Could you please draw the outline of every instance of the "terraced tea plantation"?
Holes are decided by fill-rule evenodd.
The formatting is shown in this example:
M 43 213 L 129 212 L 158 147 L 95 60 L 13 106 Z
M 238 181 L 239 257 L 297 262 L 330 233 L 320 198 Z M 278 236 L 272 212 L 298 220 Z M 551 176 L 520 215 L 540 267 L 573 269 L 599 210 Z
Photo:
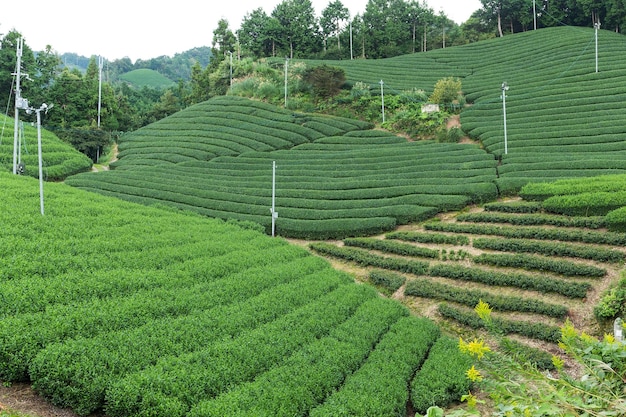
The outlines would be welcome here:
M 224 219 L 251 220 L 271 230 L 272 162 L 276 160 L 276 231 L 280 236 L 313 239 L 340 238 L 375 234 L 446 211 L 516 193 L 528 182 L 621 173 L 626 172 L 626 117 L 619 107 L 626 89 L 626 72 L 621 58 L 626 52 L 622 36 L 608 31 L 599 31 L 599 73 L 595 73 L 594 30 L 568 27 L 532 31 L 474 44 L 377 61 L 339 61 L 330 63 L 345 68 L 349 82 L 377 83 L 381 78 L 397 91 L 419 88 L 431 90 L 435 80 L 450 76 L 459 77 L 470 105 L 461 112 L 462 128 L 481 146 L 407 141 L 359 121 L 298 113 L 237 97 L 219 97 L 200 104 L 125 136 L 119 144 L 121 152 L 114 171 L 95 175 L 83 174 L 68 179 L 67 184 L 146 204 L 164 204 Z M 505 154 L 501 84 L 508 82 L 507 101 L 508 140 Z
M 54 134 L 42 129 L 42 160 L 44 179 L 52 181 L 61 180 L 70 175 L 89 170 L 93 162 L 83 154 L 77 151 L 69 144 L 62 141 Z M 18 140 L 19 145 L 18 158 L 24 165 L 24 175 L 38 177 L 38 149 L 37 128 L 28 123 L 22 122 L 23 134 Z M 0 141 L 0 170 L 12 173 L 13 167 L 14 133 L 14 119 L 0 113 L 0 125 L 2 125 L 2 137 Z
M 120 154 L 114 170 L 96 175 L 80 175 L 69 178 L 66 184 L 146 204 L 164 204 L 218 218 L 252 221 L 262 225 L 270 232 L 272 197 L 272 166 L 276 162 L 276 205 L 279 215 L 275 229 L 281 236 L 321 239 L 380 233 L 398 225 L 427 219 L 441 211 L 460 209 L 468 204 L 490 201 L 497 197 L 495 159 L 476 146 L 427 142 L 410 142 L 386 132 L 366 129 L 369 125 L 358 121 L 310 115 L 299 115 L 268 105 L 237 97 L 219 97 L 197 105 L 129 135 L 119 146 Z
M 78 190 L 63 184 L 46 184 L 46 216 L 39 215 L 37 180 L 0 173 L 3 197 L 0 203 L 0 300 L 0 381 L 30 381 L 35 390 L 54 403 L 85 415 L 101 409 L 109 416 L 210 416 L 261 415 L 284 416 L 327 415 L 403 415 L 410 400 L 420 411 L 433 404 L 444 405 L 457 400 L 469 387 L 465 374 L 470 359 L 451 347 L 458 342 L 443 335 L 433 321 L 409 315 L 409 310 L 397 302 L 379 296 L 372 287 L 354 284 L 353 277 L 331 268 L 329 263 L 286 241 L 205 217 L 138 205 Z M 449 376 L 432 391 L 424 388 L 444 367 Z
M 621 175 L 526 185 L 520 193 L 530 200 L 486 204 L 483 209 L 460 214 L 454 217 L 404 228 L 377 238 L 349 238 L 335 244 L 320 242 L 309 245 L 316 252 L 339 261 L 353 272 L 356 265 L 360 278 L 377 286 L 388 295 L 393 294 L 419 313 L 441 318 L 474 329 L 483 328 L 484 324 L 472 309 L 482 300 L 494 309 L 495 325 L 505 333 L 543 343 L 546 350 L 555 352 L 555 345 L 560 339 L 560 328 L 566 319 L 590 334 L 598 334 L 608 330 L 598 326 L 593 309 L 603 291 L 618 281 L 626 259 L 626 233 L 606 231 L 612 224 L 623 225 L 623 214 L 619 223 L 613 221 L 622 210 L 610 217 L 601 199 L 583 198 L 593 185 L 599 194 L 603 184 L 619 192 L 626 186 L 626 176 Z M 577 201 L 589 211 L 595 211 L 595 216 L 565 215 L 569 201 Z

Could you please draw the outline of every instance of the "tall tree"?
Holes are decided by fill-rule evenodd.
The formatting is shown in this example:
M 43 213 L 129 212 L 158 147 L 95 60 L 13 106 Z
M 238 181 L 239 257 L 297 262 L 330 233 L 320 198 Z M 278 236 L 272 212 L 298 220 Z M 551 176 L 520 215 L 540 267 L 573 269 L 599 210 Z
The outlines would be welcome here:
M 310 0 L 286 0 L 278 4 L 272 13 L 272 17 L 276 18 L 282 28 L 281 33 L 281 37 L 283 41 L 288 47 L 288 53 L 289 57 L 306 57 L 321 51 L 322 47 L 321 37 L 318 23 L 314 13 L 314 9 Z
M 327 7 L 322 11 L 322 15 L 320 19 L 320 24 L 326 40 L 328 36 L 336 35 L 337 39 L 337 49 L 341 50 L 340 38 L 341 28 L 341 24 L 349 18 L 349 11 L 340 0 L 336 0 L 329 3 Z
M 272 43 L 270 33 L 270 17 L 266 14 L 262 8 L 258 8 L 247 14 L 242 21 L 240 29 L 237 32 L 239 40 L 245 54 L 249 53 L 258 58 L 272 56 Z
M 367 33 L 367 42 L 368 56 L 374 58 L 381 58 L 394 56 L 411 52 L 411 28 L 408 17 L 408 4 L 403 0 L 368 0 L 363 18 Z
M 233 32 L 230 30 L 228 22 L 226 19 L 220 19 L 218 22 L 218 26 L 213 32 L 212 49 L 212 53 L 214 57 L 220 57 L 229 52 L 234 52 L 237 40 Z

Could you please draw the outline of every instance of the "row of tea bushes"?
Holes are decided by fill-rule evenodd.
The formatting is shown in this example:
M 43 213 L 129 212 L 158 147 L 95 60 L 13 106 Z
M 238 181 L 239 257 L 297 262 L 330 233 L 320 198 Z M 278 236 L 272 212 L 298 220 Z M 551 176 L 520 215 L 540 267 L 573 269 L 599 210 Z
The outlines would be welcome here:
M 457 221 L 465 222 L 486 223 L 500 223 L 521 226 L 548 226 L 598 229 L 606 227 L 606 219 L 602 216 L 594 216 L 590 217 L 576 216 L 566 216 L 550 214 L 518 214 L 507 212 L 487 211 L 487 205 L 485 205 L 485 211 L 474 213 L 467 213 L 461 214 L 456 217 Z
M 504 252 L 518 252 L 539 254 L 547 256 L 568 257 L 586 259 L 602 262 L 616 263 L 623 262 L 626 256 L 623 252 L 617 250 L 581 245 L 569 244 L 560 242 L 537 241 L 529 239 L 478 238 L 472 240 L 472 245 L 477 248 L 494 250 Z
M 378 303 L 370 288 L 358 289 L 343 286 L 337 290 L 273 321 L 236 337 L 219 340 L 201 349 L 182 355 L 161 357 L 154 365 L 129 375 L 113 385 L 107 392 L 107 414 L 113 416 L 125 416 L 142 415 L 147 412 L 164 413 L 171 416 L 179 415 L 176 410 L 182 408 L 188 411 L 195 404 L 227 392 L 231 386 L 247 383 L 271 369 L 283 365 L 288 358 L 319 339 L 327 336 L 328 329 L 353 323 L 356 319 L 374 311 L 372 307 Z M 225 355 L 231 359 L 219 367 L 214 365 Z M 345 301 L 329 308 L 329 302 L 341 300 Z M 387 318 L 391 321 L 399 316 L 394 315 Z M 402 314 L 400 309 L 396 314 Z
M 362 367 L 355 373 L 347 377 L 341 388 L 326 399 L 323 404 L 315 408 L 308 414 L 312 417 L 337 416 L 344 415 L 365 417 L 374 415 L 381 416 L 404 415 L 410 394 L 405 390 L 406 384 L 416 373 L 416 369 L 418 375 L 425 371 L 425 365 L 439 367 L 440 365 L 432 364 L 431 346 L 439 342 L 440 330 L 429 321 L 420 318 L 409 317 L 398 320 L 372 352 Z M 470 367 L 464 363 L 454 367 L 457 373 L 462 374 Z M 438 389 L 448 389 L 454 386 L 447 381 L 439 381 Z M 451 352 L 450 361 L 462 356 L 459 352 Z M 460 396 L 445 403 L 446 405 L 459 400 Z M 410 322 L 419 322 L 418 327 Z M 390 363 L 397 363 L 397 366 L 389 366 Z
M 569 179 L 546 183 L 531 183 L 524 186 L 520 192 L 523 199 L 539 201 L 543 209 L 550 212 L 572 216 L 602 216 L 604 225 L 610 230 L 618 232 L 626 232 L 626 219 L 624 215 L 626 204 L 626 175 L 602 175 L 597 177 Z
M 559 326 L 549 325 L 545 323 L 534 321 L 510 320 L 496 317 L 492 318 L 494 326 L 504 333 L 512 333 L 527 337 L 552 343 L 559 343 L 561 336 L 561 330 Z M 485 327 L 484 323 L 474 311 L 458 308 L 451 305 L 443 303 L 439 305 L 438 311 L 442 316 L 453 320 L 471 328 L 478 329 Z
M 626 244 L 626 235 L 620 233 L 616 233 L 596 231 L 591 231 L 580 229 L 569 229 L 538 227 L 530 227 L 499 226 L 484 224 L 469 224 L 457 223 L 429 222 L 424 225 L 425 229 L 431 231 L 461 233 L 484 235 L 495 235 L 509 238 L 522 239 L 555 240 L 570 242 L 575 242 L 616 246 L 622 246 Z
M 568 310 L 565 306 L 547 303 L 532 299 L 520 297 L 496 295 L 486 291 L 474 290 L 456 287 L 435 282 L 429 279 L 417 278 L 409 281 L 406 286 L 404 293 L 406 295 L 452 302 L 464 305 L 470 307 L 476 306 L 481 300 L 487 303 L 496 311 L 508 311 L 540 314 L 552 317 L 563 318 L 567 315 Z

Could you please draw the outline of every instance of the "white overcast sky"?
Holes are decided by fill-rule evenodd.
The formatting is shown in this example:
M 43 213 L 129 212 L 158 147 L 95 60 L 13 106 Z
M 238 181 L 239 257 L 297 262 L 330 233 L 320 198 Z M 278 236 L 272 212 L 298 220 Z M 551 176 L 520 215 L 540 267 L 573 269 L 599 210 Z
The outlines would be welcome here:
M 153 58 L 164 55 L 170 56 L 197 47 L 211 45 L 214 30 L 221 18 L 227 19 L 232 30 L 238 29 L 245 15 L 261 6 L 269 15 L 282 0 L 215 0 L 204 2 L 196 0 L 177 0 L 165 2 L 142 0 L 108 0 L 95 2 L 82 0 L 8 0 L 3 3 L 0 19 L 0 34 L 4 35 L 12 29 L 19 31 L 24 37 L 26 44 L 36 51 L 43 50 L 48 44 L 60 54 L 70 52 L 86 56 L 99 55 L 111 60 L 128 57 L 132 60 Z M 460 24 L 467 20 L 472 13 L 481 7 L 480 0 L 425 0 L 436 13 L 442 11 L 450 18 Z M 341 0 L 353 16 L 364 12 L 368 0 Z M 311 0 L 317 16 L 332 0 Z

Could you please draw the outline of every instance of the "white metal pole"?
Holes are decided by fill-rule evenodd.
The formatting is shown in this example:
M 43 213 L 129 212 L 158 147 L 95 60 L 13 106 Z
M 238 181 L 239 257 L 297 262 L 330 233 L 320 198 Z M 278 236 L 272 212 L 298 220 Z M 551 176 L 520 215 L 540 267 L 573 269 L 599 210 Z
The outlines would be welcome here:
M 352 27 L 352 23 L 350 20 L 350 57 L 352 61 L 353 59 L 353 36 Z
M 595 32 L 595 72 L 598 73 L 598 30 L 600 26 L 600 24 L 599 22 L 595 22 L 594 24 Z
M 287 57 L 285 61 L 284 74 L 284 107 L 287 108 L 288 82 L 288 63 L 289 59 Z
M 14 122 L 14 137 L 13 160 L 13 174 L 17 174 L 17 155 L 18 141 L 19 119 L 19 110 L 21 99 L 20 85 L 21 77 L 21 62 L 23 43 L 23 38 L 20 37 L 17 42 L 16 56 L 17 60 L 16 67 L 16 95 L 15 99 Z
M 271 236 L 274 237 L 275 235 L 275 225 L 276 219 L 278 216 L 277 212 L 275 210 L 275 181 L 276 163 L 277 162 L 273 161 L 272 166 L 272 200 L 271 213 L 272 221 L 271 232 Z
M 36 110 L 37 120 L 38 145 L 38 162 L 39 174 L 40 196 L 40 207 L 41 215 L 44 215 L 44 206 L 43 183 L 42 155 L 41 132 L 41 119 L 40 112 L 46 108 L 45 102 L 40 108 L 41 109 Z
M 384 95 L 384 87 L 383 89 L 384 82 L 382 79 L 379 83 L 381 87 L 381 98 L 382 116 L 382 122 L 385 123 L 385 114 Z
M 536 4 L 536 0 L 533 0 L 533 14 L 534 30 L 538 29 L 537 28 L 537 21 Z
M 233 68 L 233 56 L 232 51 L 229 51 L 230 57 L 230 85 L 232 88 Z
M 506 92 L 509 88 L 506 82 L 503 82 L 502 87 L 503 112 L 504 130 L 504 151 L 505 155 L 508 154 L 507 132 L 507 126 L 506 105 Z
M 103 57 L 99 55 L 99 83 L 98 104 L 98 112 L 97 127 L 100 128 L 101 116 L 101 108 L 102 86 L 102 77 L 103 61 Z

